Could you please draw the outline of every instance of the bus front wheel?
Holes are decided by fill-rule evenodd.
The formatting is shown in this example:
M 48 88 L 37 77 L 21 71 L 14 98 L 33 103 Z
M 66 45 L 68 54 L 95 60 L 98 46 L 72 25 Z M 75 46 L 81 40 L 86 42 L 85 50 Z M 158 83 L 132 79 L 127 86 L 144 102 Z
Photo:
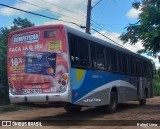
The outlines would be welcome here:
M 72 104 L 68 103 L 65 103 L 64 105 L 64 109 L 68 112 L 80 112 L 82 108 L 82 106 Z

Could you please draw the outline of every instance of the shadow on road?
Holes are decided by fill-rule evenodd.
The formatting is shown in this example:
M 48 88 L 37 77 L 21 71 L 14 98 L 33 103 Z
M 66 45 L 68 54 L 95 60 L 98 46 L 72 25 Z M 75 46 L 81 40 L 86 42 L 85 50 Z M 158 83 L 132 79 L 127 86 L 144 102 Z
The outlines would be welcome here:
M 90 119 L 99 118 L 103 118 L 103 116 L 110 115 L 114 115 L 112 114 L 103 113 L 105 112 L 101 111 L 101 108 L 91 107 L 93 108 L 89 107 L 84 107 L 82 111 L 81 112 L 71 113 L 67 113 L 64 109 L 64 112 L 62 113 L 60 113 L 56 115 L 44 116 L 40 118 L 39 117 L 36 119 L 43 120 L 66 120 L 64 119 L 71 120 L 83 120 Z M 118 107 L 117 113 L 121 112 L 125 112 L 127 110 L 139 108 L 140 108 L 142 107 L 138 105 L 140 104 L 123 103 L 125 104 L 119 104 Z M 41 107 L 46 108 L 47 111 L 48 106 L 43 106 L 41 104 Z M 51 106 L 51 105 L 49 106 L 50 108 Z M 57 106 L 56 108 L 58 108 Z M 114 114 L 116 114 L 115 112 Z

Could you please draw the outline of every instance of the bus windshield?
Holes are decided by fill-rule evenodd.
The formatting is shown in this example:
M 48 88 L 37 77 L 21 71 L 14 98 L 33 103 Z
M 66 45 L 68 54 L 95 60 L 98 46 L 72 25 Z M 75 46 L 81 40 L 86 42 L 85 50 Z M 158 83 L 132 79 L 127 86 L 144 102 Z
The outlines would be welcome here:
M 67 86 L 67 79 L 66 81 L 62 83 L 63 79 L 62 78 L 63 75 L 67 76 L 68 74 L 68 68 L 66 40 L 64 32 L 64 29 L 60 28 L 47 28 L 35 27 L 35 29 L 31 28 L 26 29 L 19 31 L 14 32 L 10 34 L 9 38 L 8 49 L 8 77 L 10 89 L 10 92 L 15 95 L 36 94 L 37 94 L 60 93 L 65 91 Z

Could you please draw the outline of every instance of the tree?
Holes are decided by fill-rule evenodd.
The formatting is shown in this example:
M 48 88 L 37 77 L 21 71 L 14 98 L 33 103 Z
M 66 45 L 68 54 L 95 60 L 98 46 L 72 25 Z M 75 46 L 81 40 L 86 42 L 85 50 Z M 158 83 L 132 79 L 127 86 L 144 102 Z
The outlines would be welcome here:
M 14 19 L 13 24 L 14 25 L 9 28 L 3 27 L 5 28 L 0 28 L 0 95 L 4 94 L 8 95 L 6 93 L 8 90 L 8 83 L 7 78 L 8 80 L 7 73 L 7 48 L 8 38 L 8 34 L 13 31 L 28 27 L 34 26 L 35 25 L 26 19 L 22 19 L 18 17 L 17 19 Z
M 138 52 L 152 52 L 154 56 L 157 52 L 160 52 L 160 0 L 142 0 L 142 2 L 135 2 L 134 1 L 133 6 L 135 9 L 139 9 L 142 11 L 140 15 L 139 14 L 138 22 L 134 24 L 129 24 L 126 28 L 126 32 L 122 33 L 122 34 L 120 37 L 121 40 L 125 43 L 129 41 L 132 44 L 134 44 L 140 40 L 142 41 L 144 48 L 145 49 Z
M 17 19 L 14 19 L 13 24 L 13 26 L 11 26 L 10 30 L 13 31 L 25 28 L 30 27 L 35 25 L 26 19 L 22 19 L 18 17 Z
M 0 85 L 2 88 L 2 85 L 7 85 L 7 77 L 6 79 L 7 73 L 7 38 L 10 31 L 6 28 L 1 28 L 0 33 Z
M 157 73 L 160 80 L 160 66 L 157 70 Z

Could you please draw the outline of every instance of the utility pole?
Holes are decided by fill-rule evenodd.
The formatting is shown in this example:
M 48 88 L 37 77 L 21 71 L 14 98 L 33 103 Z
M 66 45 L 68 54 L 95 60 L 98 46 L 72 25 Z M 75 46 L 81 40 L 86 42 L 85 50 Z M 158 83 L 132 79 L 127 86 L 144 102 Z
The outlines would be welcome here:
M 90 24 L 91 12 L 91 8 L 92 10 L 91 4 L 91 0 L 88 0 L 87 11 L 86 25 L 86 33 L 90 34 L 90 26 L 91 22 Z

